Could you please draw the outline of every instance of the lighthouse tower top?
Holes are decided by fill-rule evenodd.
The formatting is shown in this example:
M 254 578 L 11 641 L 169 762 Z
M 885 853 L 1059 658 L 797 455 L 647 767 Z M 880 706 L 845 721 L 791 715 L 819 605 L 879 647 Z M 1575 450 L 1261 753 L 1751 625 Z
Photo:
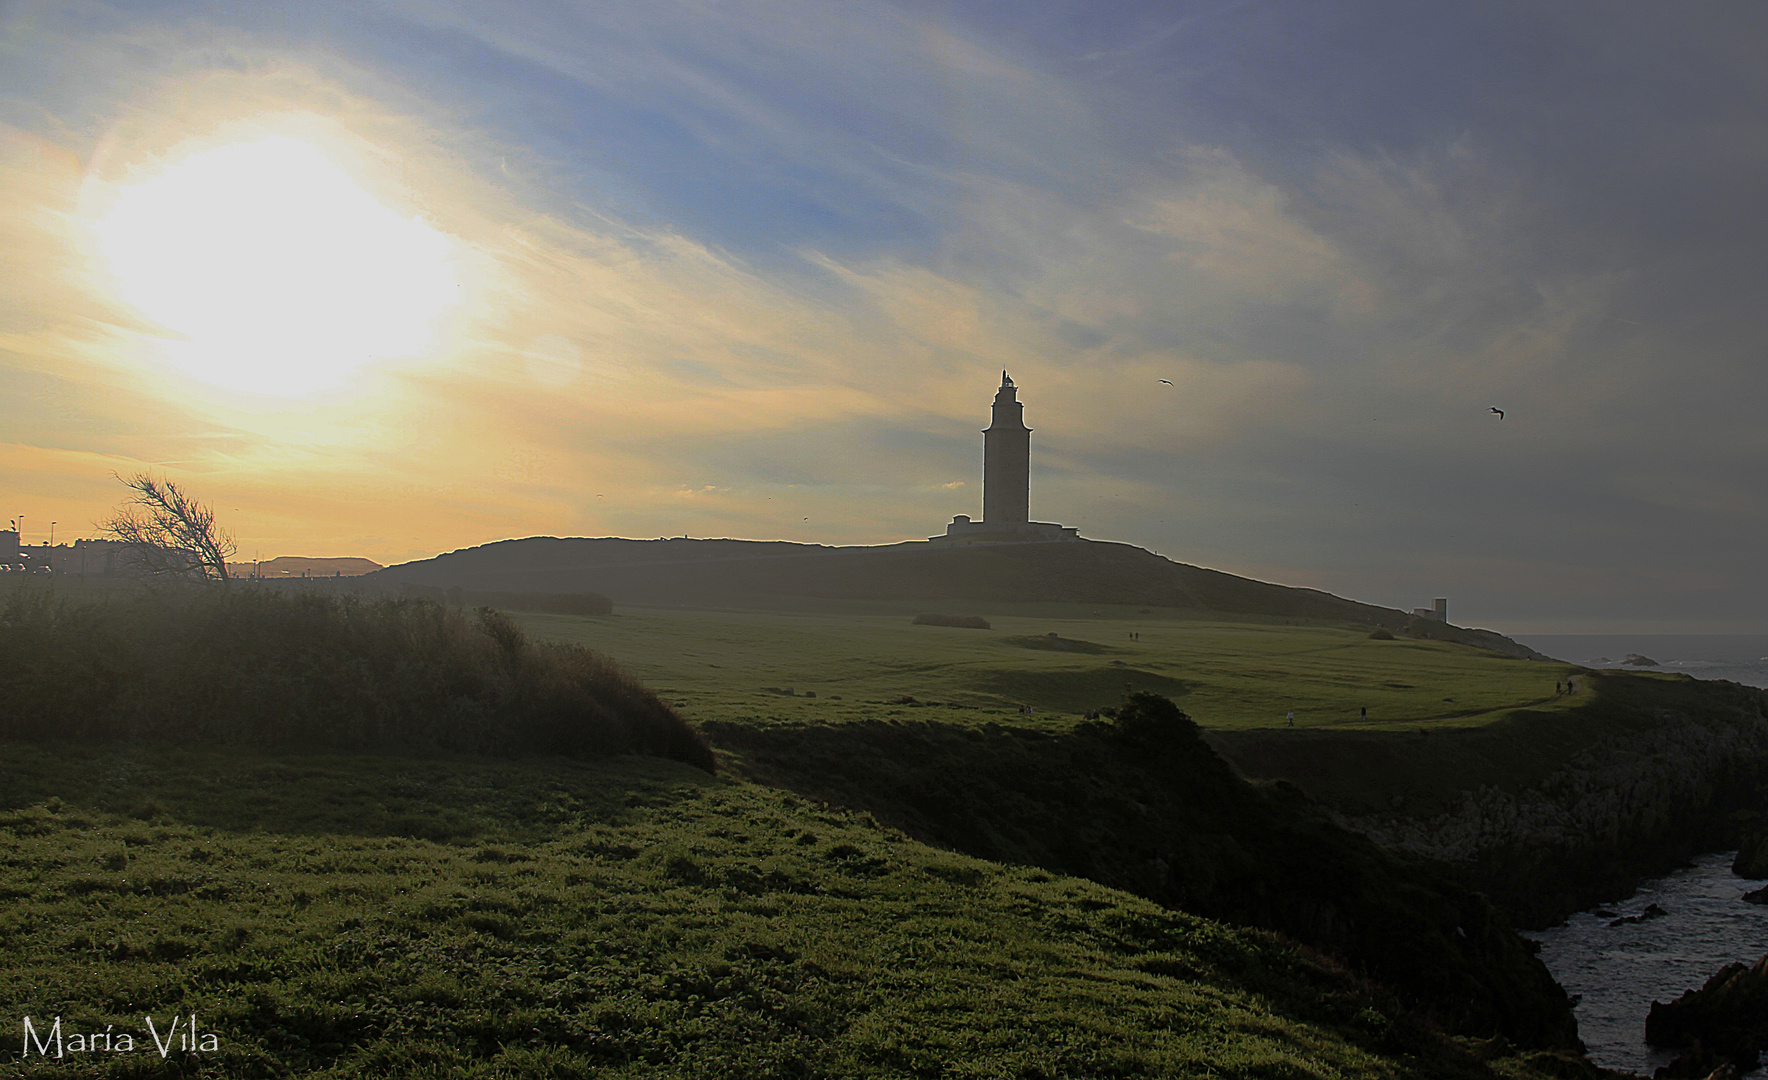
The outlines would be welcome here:
M 1019 430 L 1030 431 L 1023 423 L 1023 403 L 1018 401 L 1016 387 L 1005 370 L 1002 372 L 1002 382 L 992 403 L 992 423 L 985 433 L 1006 430 Z M 1030 444 L 1026 443 L 1023 451 L 1028 461 Z

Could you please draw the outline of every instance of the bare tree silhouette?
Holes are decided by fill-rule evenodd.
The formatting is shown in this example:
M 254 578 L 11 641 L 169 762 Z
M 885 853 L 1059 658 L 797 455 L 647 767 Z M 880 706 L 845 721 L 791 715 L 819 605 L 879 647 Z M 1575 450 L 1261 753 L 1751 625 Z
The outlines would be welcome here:
M 150 576 L 185 580 L 226 582 L 229 578 L 227 560 L 238 551 L 231 535 L 217 525 L 212 510 L 190 496 L 170 480 L 157 480 L 144 472 L 127 479 L 116 477 L 134 492 L 110 519 L 98 525 L 105 533 L 126 545 L 137 568 Z

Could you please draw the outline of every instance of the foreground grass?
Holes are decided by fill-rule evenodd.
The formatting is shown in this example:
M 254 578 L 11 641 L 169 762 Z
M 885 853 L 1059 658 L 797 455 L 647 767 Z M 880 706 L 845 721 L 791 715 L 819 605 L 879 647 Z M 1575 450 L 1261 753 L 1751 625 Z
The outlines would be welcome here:
M 911 625 L 909 616 L 714 611 L 623 607 L 614 615 L 596 618 L 518 614 L 517 619 L 535 637 L 580 644 L 607 654 L 698 720 L 825 722 L 919 716 L 901 697 L 967 707 L 978 724 L 1031 707 L 1054 728 L 1067 728 L 1079 714 L 1118 702 L 1128 690 L 1148 690 L 1173 699 L 1207 729 L 1283 727 L 1291 710 L 1300 729 L 1366 730 L 1477 727 L 1524 707 L 1550 713 L 1571 707 L 1578 699 L 1557 697 L 1554 686 L 1578 669 L 1568 665 L 1517 660 L 1465 646 L 1427 640 L 1370 640 L 1367 628 L 1194 620 L 1128 615 L 1112 618 L 998 616 L 989 610 L 990 630 Z
M 862 817 L 669 762 L 288 757 L 160 749 L 66 751 L 15 745 L 0 747 L 11 807 L 0 816 L 0 1016 L 62 1019 L 65 1031 L 135 1032 L 138 1052 L 72 1054 L 58 1062 L 9 1053 L 0 1069 L 29 1076 L 658 1076 L 1346 1077 L 1494 1075 L 1475 1055 L 1408 1022 L 1387 998 L 1321 959 L 1267 935 L 1237 931 L 1077 879 L 974 860 L 917 844 Z M 164 1026 L 171 1013 L 194 1014 L 219 1047 L 162 1058 L 147 1044 L 144 1015 Z M 1562 1058 L 1500 1060 L 1501 1075 L 1570 1067 Z

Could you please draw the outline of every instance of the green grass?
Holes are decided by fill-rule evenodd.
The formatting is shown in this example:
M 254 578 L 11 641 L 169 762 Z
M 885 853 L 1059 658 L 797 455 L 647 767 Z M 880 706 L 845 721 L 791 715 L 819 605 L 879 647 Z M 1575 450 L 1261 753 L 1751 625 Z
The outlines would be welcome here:
M 793 733 L 821 734 L 831 761 L 867 781 L 881 817 L 903 805 L 890 777 L 908 777 L 922 812 L 981 822 L 957 795 L 989 797 L 939 759 L 862 752 L 937 734 L 956 757 L 1061 732 L 1024 761 L 978 761 L 1002 792 L 998 837 L 1021 845 L 1077 828 L 1101 834 L 1077 847 L 1140 873 L 1166 845 L 1200 844 L 1199 873 L 1248 859 L 1231 834 L 1180 837 L 1124 778 L 1150 762 L 1130 754 L 1117 772 L 1098 772 L 1080 758 L 1125 755 L 1073 733 L 1081 714 L 1143 689 L 1169 695 L 1206 728 L 1251 734 L 1278 726 L 1287 709 L 1310 734 L 1486 729 L 1521 707 L 1551 718 L 1570 706 L 1551 691 L 1568 670 L 1435 642 L 1369 641 L 1365 629 L 1048 611 L 988 616 L 992 631 L 910 625 L 909 616 L 626 609 L 607 616 L 516 615 L 532 637 L 595 648 L 693 720 L 743 729 L 762 741 L 721 740 L 725 777 L 661 759 L 484 758 L 433 753 L 281 753 L 192 739 L 95 747 L 0 741 L 0 1013 L 63 1018 L 68 1030 L 143 1030 L 142 1015 L 197 1014 L 223 1046 L 211 1055 L 86 1057 L 60 1065 L 0 1056 L 0 1075 L 220 1076 L 1163 1077 L 1593 1076 L 1574 1060 L 1445 1038 L 1391 994 L 1288 939 L 1209 921 L 1046 867 L 1001 865 L 923 844 L 857 810 L 748 778 L 791 767 L 861 792 Z M 1068 788 L 1088 821 L 1054 804 L 1016 813 L 1010 801 Z M 1329 886 L 1275 894 L 1333 904 Z
M 621 607 L 613 615 L 595 618 L 518 614 L 518 621 L 537 637 L 585 645 L 610 656 L 694 719 L 817 722 L 920 716 L 916 706 L 890 704 L 902 696 L 966 708 L 951 715 L 986 723 L 1030 705 L 1052 728 L 1068 727 L 1081 713 L 1120 702 L 1126 690 L 1150 690 L 1173 698 L 1206 729 L 1281 727 L 1292 709 L 1299 729 L 1379 729 L 1480 727 L 1523 707 L 1551 713 L 1571 707 L 1579 699 L 1555 697 L 1555 683 L 1577 669 L 1568 665 L 1517 660 L 1468 646 L 1424 640 L 1371 641 L 1367 629 L 1147 617 L 1003 616 L 984 610 L 993 630 L 912 625 L 906 616 L 713 611 Z M 793 697 L 762 688 L 792 688 Z
M 889 702 L 903 696 L 978 709 L 973 720 L 995 719 L 1028 705 L 1054 727 L 1065 727 L 1083 712 L 1117 703 L 1126 690 L 1150 690 L 1171 697 L 1207 729 L 1282 727 L 1292 709 L 1299 728 L 1386 730 L 1483 726 L 1522 708 L 1551 714 L 1580 704 L 1579 699 L 1555 697 L 1554 686 L 1577 669 L 1569 665 L 1518 660 L 1441 640 L 1369 640 L 1367 626 L 1304 625 L 1273 620 L 1213 621 L 1167 611 L 1145 614 L 1124 605 L 1049 605 L 1001 604 L 962 611 L 990 619 L 991 630 L 912 625 L 913 611 L 867 614 L 619 606 L 611 616 L 581 616 L 512 612 L 512 617 L 537 638 L 583 645 L 606 655 L 696 719 L 828 721 L 921 716 Z M 1079 647 L 1071 651 L 1044 646 L 1050 632 Z M 762 688 L 793 688 L 793 697 Z
M 932 1077 L 1443 1077 L 1492 1075 L 1468 1048 L 1418 1027 L 1381 993 L 1318 957 L 1262 933 L 1237 931 L 1077 879 L 984 862 L 920 845 L 861 816 L 657 759 L 500 761 L 439 757 L 271 757 L 257 752 L 135 747 L 71 751 L 0 745 L 9 811 L 0 812 L 0 1015 L 62 1018 L 67 1031 L 144 1031 L 143 1015 L 195 1014 L 221 1046 L 209 1054 L 92 1054 L 50 1063 L 9 1054 L 0 1071 L 29 1076 Z M 1502 1061 L 1505 1076 L 1564 1067 L 1565 1059 L 1536 1056 Z M 425 837 L 422 820 L 446 817 L 449 843 Z

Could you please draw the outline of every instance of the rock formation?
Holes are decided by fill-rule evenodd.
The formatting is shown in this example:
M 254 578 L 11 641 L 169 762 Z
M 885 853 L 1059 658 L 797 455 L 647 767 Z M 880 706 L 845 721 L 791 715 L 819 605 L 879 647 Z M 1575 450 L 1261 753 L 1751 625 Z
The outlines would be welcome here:
M 1757 1066 L 1761 1047 L 1768 1046 L 1768 955 L 1751 967 L 1739 962 L 1726 965 L 1699 990 L 1688 991 L 1671 1004 L 1653 1002 L 1646 1024 L 1646 1040 L 1654 1046 L 1702 1048 L 1744 1072 Z
M 1743 878 L 1755 880 L 1768 879 L 1768 833 L 1757 833 L 1745 838 L 1732 865 L 1733 872 Z

